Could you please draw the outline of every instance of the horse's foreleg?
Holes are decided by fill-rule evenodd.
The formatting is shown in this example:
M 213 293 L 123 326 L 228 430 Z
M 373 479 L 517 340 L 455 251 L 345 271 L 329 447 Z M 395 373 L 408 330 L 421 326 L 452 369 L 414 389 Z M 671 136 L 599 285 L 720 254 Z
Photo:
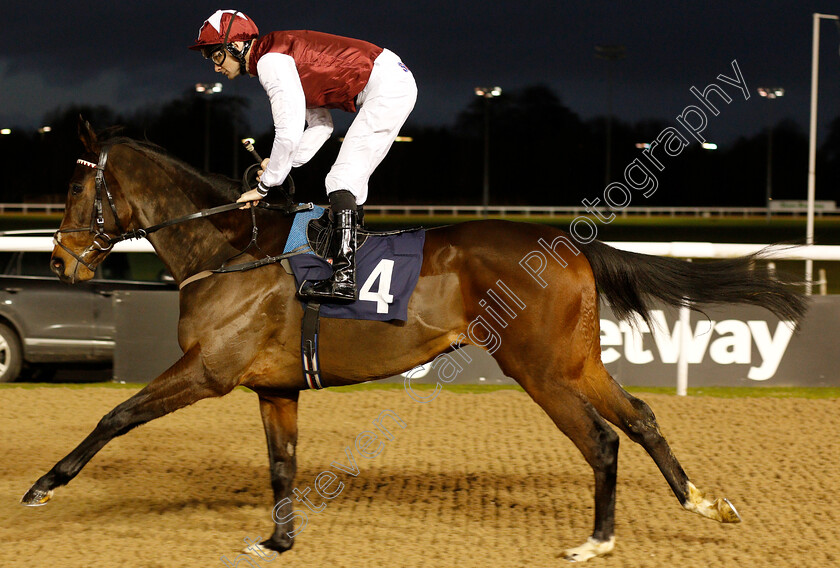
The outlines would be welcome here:
M 20 502 L 26 505 L 33 506 L 45 504 L 51 497 L 55 489 L 66 484 L 75 477 L 93 456 L 111 440 L 142 424 L 208 397 L 220 396 L 233 388 L 233 383 L 227 388 L 207 380 L 199 349 L 195 347 L 186 353 L 180 360 L 136 394 L 116 407 L 102 418 L 94 429 L 74 450 L 61 460 L 29 489 Z
M 280 552 L 290 549 L 294 543 L 294 518 L 292 501 L 290 497 L 296 470 L 297 421 L 298 391 L 281 394 L 268 394 L 260 389 L 259 393 L 260 410 L 267 439 L 271 480 L 274 498 L 272 518 L 275 522 L 275 530 L 270 538 L 257 546 Z M 245 552 L 260 554 L 251 546 Z
M 602 417 L 620 428 L 635 442 L 642 445 L 655 462 L 676 496 L 685 509 L 724 523 L 738 523 L 741 519 L 733 505 L 726 498 L 710 499 L 690 481 L 660 430 L 653 412 L 645 402 L 629 394 L 603 370 L 598 378 L 581 382 L 582 389 Z
M 566 436 L 570 438 L 593 469 L 595 480 L 595 522 L 593 534 L 583 545 L 565 551 L 564 556 L 567 560 L 579 562 L 609 553 L 614 547 L 614 526 L 617 464 L 619 437 L 584 397 L 561 384 L 547 382 L 522 382 L 524 389 L 543 409 Z

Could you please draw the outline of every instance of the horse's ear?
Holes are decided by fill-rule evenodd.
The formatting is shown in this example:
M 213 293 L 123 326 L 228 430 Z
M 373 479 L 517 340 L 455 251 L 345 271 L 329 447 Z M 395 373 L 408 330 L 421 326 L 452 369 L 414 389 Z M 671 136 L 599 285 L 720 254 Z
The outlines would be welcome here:
M 78 130 L 80 139 L 84 146 L 85 150 L 91 153 L 99 153 L 99 148 L 98 141 L 95 133 L 91 127 L 89 122 L 84 119 L 80 114 L 79 119 Z

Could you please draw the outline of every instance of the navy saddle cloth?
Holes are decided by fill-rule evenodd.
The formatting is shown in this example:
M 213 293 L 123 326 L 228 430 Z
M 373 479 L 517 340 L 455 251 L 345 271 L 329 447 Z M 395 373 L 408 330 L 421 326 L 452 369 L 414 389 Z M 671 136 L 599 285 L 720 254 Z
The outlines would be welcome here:
M 406 321 L 408 301 L 419 279 L 426 231 L 422 229 L 379 233 L 368 231 L 360 228 L 358 232 L 358 246 L 356 261 L 357 300 L 351 303 L 323 303 L 320 310 L 323 317 L 383 321 L 397 320 Z M 283 253 L 296 252 L 300 253 L 288 259 L 298 287 L 305 280 L 315 281 L 329 278 L 332 274 L 331 263 L 323 257 L 329 255 L 331 230 L 326 209 L 316 206 L 312 210 L 297 213 Z

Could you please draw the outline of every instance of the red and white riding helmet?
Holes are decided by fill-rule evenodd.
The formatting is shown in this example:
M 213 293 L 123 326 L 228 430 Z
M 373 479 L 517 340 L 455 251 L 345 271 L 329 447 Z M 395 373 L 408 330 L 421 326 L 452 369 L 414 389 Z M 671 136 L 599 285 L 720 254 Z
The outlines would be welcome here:
M 218 10 L 202 24 L 196 42 L 190 49 L 200 50 L 208 46 L 228 43 L 238 41 L 246 41 L 258 37 L 259 33 L 258 29 L 254 22 L 243 13 L 233 10 Z

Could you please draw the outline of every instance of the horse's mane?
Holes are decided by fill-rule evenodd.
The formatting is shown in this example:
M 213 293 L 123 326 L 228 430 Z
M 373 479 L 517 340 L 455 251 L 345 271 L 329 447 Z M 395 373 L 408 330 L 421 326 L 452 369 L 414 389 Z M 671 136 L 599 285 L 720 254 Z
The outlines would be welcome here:
M 110 146 L 118 144 L 127 146 L 146 156 L 160 167 L 177 175 L 181 175 L 200 180 L 210 187 L 213 192 L 218 194 L 224 201 L 234 201 L 241 195 L 241 186 L 238 181 L 220 174 L 202 172 L 180 159 L 170 154 L 165 148 L 147 140 L 139 140 L 119 134 L 120 128 L 111 128 L 98 135 L 100 142 Z

